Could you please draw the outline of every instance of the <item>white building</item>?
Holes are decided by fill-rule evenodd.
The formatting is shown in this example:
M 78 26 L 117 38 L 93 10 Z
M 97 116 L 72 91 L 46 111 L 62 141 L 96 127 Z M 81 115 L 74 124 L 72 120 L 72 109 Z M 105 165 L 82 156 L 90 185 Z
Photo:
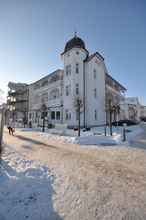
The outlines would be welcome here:
M 121 110 L 123 111 L 123 119 L 127 119 L 136 121 L 140 121 L 141 113 L 141 107 L 138 97 L 126 97 L 128 98 L 124 98 L 126 99 L 120 103 Z
M 105 124 L 107 119 L 106 114 L 106 104 L 110 98 L 113 104 L 119 104 L 124 98 L 124 93 L 126 90 L 122 85 L 110 76 L 108 72 L 104 62 L 104 58 L 97 52 L 93 54 L 89 55 L 89 53 L 85 46 L 85 44 L 83 40 L 76 36 L 75 36 L 65 44 L 65 48 L 61 56 L 64 66 L 64 70 L 57 70 L 43 78 L 34 83 L 29 86 L 29 120 L 32 124 L 36 126 L 40 124 L 41 118 L 41 107 L 44 103 L 46 105 L 48 114 L 48 123 L 66 123 L 70 127 L 76 127 L 78 122 L 78 118 L 76 106 L 76 101 L 78 97 L 82 103 L 81 114 L 81 127 L 90 127 Z
M 146 106 L 142 106 L 141 104 L 141 119 L 145 118 L 146 120 Z

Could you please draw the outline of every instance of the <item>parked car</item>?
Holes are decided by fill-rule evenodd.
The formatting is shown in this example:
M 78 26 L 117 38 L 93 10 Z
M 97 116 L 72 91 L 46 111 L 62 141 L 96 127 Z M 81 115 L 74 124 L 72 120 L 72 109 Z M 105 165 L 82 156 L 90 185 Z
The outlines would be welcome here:
M 120 126 L 123 126 L 125 123 L 127 126 L 136 125 L 139 123 L 137 122 L 132 120 L 124 119 L 126 120 L 121 120 L 117 122 L 112 122 L 113 127 L 114 126 L 118 126 L 116 125 Z
M 141 117 L 141 121 L 146 122 L 146 117 Z

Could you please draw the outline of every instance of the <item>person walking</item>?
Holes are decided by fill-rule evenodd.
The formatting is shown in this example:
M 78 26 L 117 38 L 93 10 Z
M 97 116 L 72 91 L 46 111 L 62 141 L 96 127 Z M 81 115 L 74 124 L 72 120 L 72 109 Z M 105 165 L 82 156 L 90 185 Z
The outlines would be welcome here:
M 9 132 L 9 135 L 14 135 L 15 129 L 14 122 L 12 121 L 10 121 L 7 127 Z

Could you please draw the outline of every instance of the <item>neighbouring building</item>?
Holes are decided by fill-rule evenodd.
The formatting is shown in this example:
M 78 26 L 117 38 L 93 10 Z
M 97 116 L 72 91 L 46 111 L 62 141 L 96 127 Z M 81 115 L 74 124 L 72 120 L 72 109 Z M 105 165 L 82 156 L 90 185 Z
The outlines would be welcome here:
M 29 116 L 28 120 L 34 126 L 39 126 L 42 122 L 41 116 L 42 114 L 42 106 L 45 105 L 47 110 L 47 117 L 48 123 L 64 123 L 71 127 L 76 127 L 78 123 L 78 114 L 76 104 L 78 98 L 81 102 L 81 127 L 90 127 L 105 124 L 108 120 L 108 113 L 106 110 L 106 105 L 110 99 L 113 105 L 118 105 L 124 100 L 125 96 L 124 94 L 126 90 L 121 84 L 111 77 L 106 68 L 103 56 L 100 53 L 96 52 L 90 55 L 87 49 L 83 40 L 75 35 L 73 38 L 66 43 L 64 50 L 61 56 L 63 63 L 64 68 L 57 70 L 43 78 L 29 85 Z
M 28 115 L 28 98 L 29 96 L 28 91 L 29 93 L 28 85 L 23 83 L 19 83 L 9 82 L 8 87 L 7 105 L 7 109 L 6 114 L 7 114 L 6 119 L 7 117 L 7 123 L 10 119 L 16 122 L 22 123 L 25 124 L 27 123 Z
M 135 121 L 140 121 L 141 113 L 141 105 L 139 101 L 138 97 L 128 97 L 126 98 L 124 99 L 126 100 L 121 101 L 120 106 L 121 106 L 122 114 L 123 114 L 122 117 L 123 119 L 127 119 Z
M 141 114 L 140 112 L 141 118 L 142 119 L 146 119 L 146 106 L 142 106 L 142 104 L 140 108 L 141 108 Z
M 63 122 L 63 74 L 63 70 L 57 70 L 43 78 L 29 85 L 29 112 L 28 119 L 34 127 L 42 125 L 42 106 L 45 105 L 47 109 L 47 115 L 48 123 L 52 123 Z

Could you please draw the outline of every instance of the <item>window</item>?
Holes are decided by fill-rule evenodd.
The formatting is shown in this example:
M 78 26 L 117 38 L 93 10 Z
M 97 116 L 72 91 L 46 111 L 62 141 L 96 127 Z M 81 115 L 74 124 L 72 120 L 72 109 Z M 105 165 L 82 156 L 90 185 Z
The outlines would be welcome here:
M 76 95 L 79 95 L 79 84 L 77 82 L 76 87 Z
M 71 75 L 71 65 L 67 65 L 66 68 L 66 73 L 67 77 L 69 75 Z
M 97 91 L 95 87 L 94 92 L 94 96 L 96 99 L 97 95 Z
M 29 113 L 29 117 L 31 120 L 32 115 L 33 114 Z
M 55 111 L 52 111 L 51 114 L 51 119 L 54 120 L 55 120 Z
M 56 114 L 56 120 L 60 120 L 60 111 L 57 111 Z
M 71 112 L 68 111 L 70 110 L 66 110 L 65 113 L 65 118 L 66 120 L 70 120 L 71 118 Z
M 69 86 L 66 86 L 66 96 L 69 96 Z
M 66 110 L 65 113 L 65 119 L 68 120 L 68 110 Z
M 96 69 L 93 70 L 94 75 L 94 79 L 96 79 Z
M 68 117 L 70 121 L 71 118 L 71 112 L 69 112 Z
M 71 87 L 69 84 L 67 87 L 66 85 L 66 96 L 69 96 L 70 95 Z
M 48 85 L 48 80 L 44 81 L 43 81 L 41 85 L 43 87 Z
M 79 72 L 79 65 L 80 64 L 76 63 L 76 70 L 75 70 L 78 75 Z
M 36 111 L 35 118 L 35 123 L 37 123 L 38 119 L 38 113 Z
M 34 90 L 35 90 L 40 88 L 40 84 L 34 84 L 34 88 L 33 86 Z
M 97 120 L 97 111 L 95 109 L 94 114 L 94 119 Z
M 76 110 L 76 120 L 79 120 L 79 111 Z

